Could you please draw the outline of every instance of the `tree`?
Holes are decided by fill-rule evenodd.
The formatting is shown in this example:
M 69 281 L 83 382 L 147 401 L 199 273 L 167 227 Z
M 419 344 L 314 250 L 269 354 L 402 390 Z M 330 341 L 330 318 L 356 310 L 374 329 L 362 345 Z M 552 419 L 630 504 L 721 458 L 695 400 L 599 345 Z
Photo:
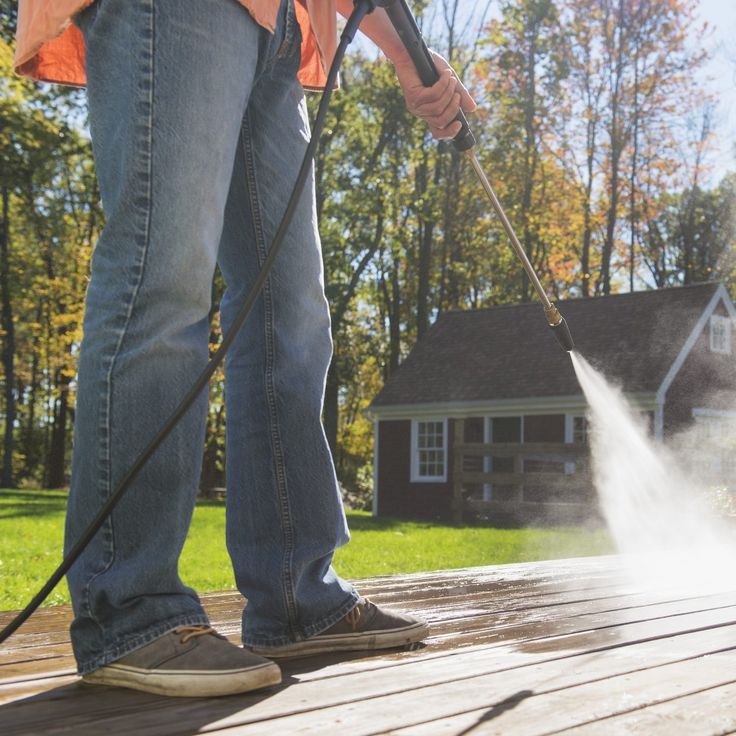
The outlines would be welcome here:
M 3 195 L 2 251 L 3 383 L 5 422 L 3 481 L 8 485 L 16 481 L 19 472 L 36 476 L 37 480 L 55 486 L 64 484 L 68 457 L 69 421 L 73 405 L 75 354 L 81 335 L 81 317 L 90 248 L 102 220 L 88 141 L 82 137 L 72 123 L 77 113 L 74 96 L 34 85 L 12 75 L 12 49 L 4 42 L 0 42 L 0 61 L 3 73 L 0 113 L 0 185 Z
M 736 246 L 736 175 L 732 174 L 722 180 L 719 186 L 709 191 L 696 186 L 676 194 L 663 194 L 659 215 L 650 222 L 647 234 L 646 262 L 655 284 L 660 287 L 716 280 L 733 283 L 734 275 L 733 253 Z
M 578 281 L 581 296 L 588 297 L 591 292 L 591 279 L 595 264 L 593 249 L 595 235 L 601 223 L 596 204 L 600 174 L 600 152 L 606 83 L 601 52 L 601 42 L 597 30 L 600 26 L 601 6 L 588 0 L 568 0 L 566 11 L 566 25 L 568 29 L 567 62 L 569 73 L 563 86 L 565 103 L 556 134 L 560 142 L 559 157 L 572 179 L 578 182 L 579 204 L 582 214 L 582 231 L 576 253 L 579 260 Z
M 499 192 L 529 260 L 538 272 L 545 273 L 555 282 L 555 291 L 563 290 L 570 280 L 569 259 L 558 251 L 569 238 L 569 228 L 554 214 L 567 210 L 561 198 L 569 190 L 568 178 L 556 152 L 555 133 L 564 111 L 562 103 L 562 84 L 568 73 L 565 36 L 556 4 L 550 0 L 521 0 L 502 4 L 500 19 L 491 23 L 487 39 L 488 55 L 480 70 L 492 108 L 490 120 L 493 138 L 490 153 L 484 157 L 484 163 L 500 183 Z M 516 288 L 507 292 L 506 299 L 528 300 L 533 292 L 525 275 L 514 262 Z M 498 238 L 505 243 L 505 235 Z
M 9 46 L 12 44 L 17 26 L 17 2 L 14 0 L 0 0 L 0 38 Z
M 316 173 L 317 205 L 325 269 L 325 290 L 330 304 L 332 333 L 335 349 L 327 378 L 324 419 L 327 438 L 334 455 L 338 455 L 337 440 L 340 390 L 347 370 L 342 349 L 345 333 L 350 330 L 351 305 L 358 292 L 358 288 L 384 237 L 386 192 L 382 172 L 390 155 L 391 147 L 399 137 L 407 113 L 390 71 L 385 65 L 356 56 L 347 61 L 343 74 L 342 90 L 330 112 L 326 136 L 321 141 L 315 165 Z
M 566 0 L 563 13 L 564 23 L 569 35 L 568 62 L 570 73 L 564 85 L 565 111 L 558 133 L 561 141 L 560 158 L 569 174 L 576 180 L 584 219 L 579 247 L 581 294 L 612 292 L 617 275 L 625 273 L 631 291 L 641 279 L 642 240 L 659 196 L 679 181 L 691 168 L 681 155 L 681 120 L 704 102 L 693 73 L 705 57 L 696 44 L 684 42 L 694 27 L 693 4 L 687 0 Z

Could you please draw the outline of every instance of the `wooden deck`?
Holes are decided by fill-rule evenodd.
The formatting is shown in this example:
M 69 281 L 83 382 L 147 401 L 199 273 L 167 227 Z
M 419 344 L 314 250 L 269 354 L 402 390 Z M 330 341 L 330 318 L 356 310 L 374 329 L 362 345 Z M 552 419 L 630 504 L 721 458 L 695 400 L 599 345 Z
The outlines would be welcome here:
M 262 693 L 216 699 L 169 699 L 136 692 L 81 684 L 74 674 L 67 633 L 69 611 L 65 608 L 44 609 L 28 622 L 0 651 L 0 734 L 178 735 L 303 734 L 457 734 L 583 734 L 710 735 L 736 732 L 736 591 L 705 596 L 634 590 L 624 579 L 619 559 L 608 557 L 468 569 L 361 581 L 360 589 L 378 603 L 397 605 L 430 619 L 432 635 L 421 650 L 297 659 L 285 662 L 283 686 Z M 215 626 L 237 640 L 241 599 L 231 592 L 203 598 Z

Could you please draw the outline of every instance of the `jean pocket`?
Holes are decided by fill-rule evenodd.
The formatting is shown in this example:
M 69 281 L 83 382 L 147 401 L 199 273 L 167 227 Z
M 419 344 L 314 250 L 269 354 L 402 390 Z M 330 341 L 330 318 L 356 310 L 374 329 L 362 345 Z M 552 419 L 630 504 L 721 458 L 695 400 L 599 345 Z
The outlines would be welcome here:
M 92 24 L 97 13 L 100 1 L 102 0 L 92 0 L 94 1 L 71 18 L 71 22 L 84 34 Z
M 302 37 L 300 27 L 297 18 L 294 4 L 295 0 L 287 0 L 283 29 L 283 37 L 275 56 L 276 59 L 285 59 L 290 57 L 298 50 L 300 50 Z

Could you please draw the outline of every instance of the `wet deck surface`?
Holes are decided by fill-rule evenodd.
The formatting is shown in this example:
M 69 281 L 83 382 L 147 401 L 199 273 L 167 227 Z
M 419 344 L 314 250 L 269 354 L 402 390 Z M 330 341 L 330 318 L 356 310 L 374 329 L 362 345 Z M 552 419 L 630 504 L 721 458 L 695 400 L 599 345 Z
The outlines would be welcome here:
M 433 632 L 422 650 L 298 659 L 283 662 L 284 684 L 262 693 L 216 699 L 169 699 L 126 690 L 81 684 L 74 673 L 67 632 L 69 609 L 43 609 L 0 650 L 0 734 L 140 734 L 168 736 L 204 733 L 228 736 L 243 734 L 451 734 L 583 734 L 712 735 L 736 732 L 736 592 L 702 595 L 635 589 L 625 580 L 619 559 L 608 557 L 477 568 L 361 581 L 360 590 L 380 604 L 391 604 L 427 617 Z M 203 600 L 217 629 L 236 640 L 242 599 L 234 593 L 207 595 Z M 0 623 L 10 618 L 0 613 Z

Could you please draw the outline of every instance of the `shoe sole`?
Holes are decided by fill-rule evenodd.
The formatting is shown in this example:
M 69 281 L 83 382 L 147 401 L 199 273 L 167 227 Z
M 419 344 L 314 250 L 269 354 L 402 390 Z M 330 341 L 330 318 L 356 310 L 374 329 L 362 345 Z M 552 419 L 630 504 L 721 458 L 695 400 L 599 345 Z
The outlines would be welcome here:
M 378 632 L 358 632 L 349 634 L 329 635 L 318 635 L 312 638 L 280 647 L 248 647 L 252 653 L 272 658 L 288 657 L 326 653 L 338 651 L 352 651 L 375 650 L 401 647 L 418 642 L 425 638 L 429 632 L 429 626 L 425 623 L 418 623 L 399 629 L 385 630 Z
M 160 695 L 179 697 L 210 697 L 243 693 L 279 684 L 282 678 L 280 668 L 271 662 L 244 669 L 222 670 L 149 670 L 111 663 L 83 676 L 82 681 L 93 684 L 123 687 Z

